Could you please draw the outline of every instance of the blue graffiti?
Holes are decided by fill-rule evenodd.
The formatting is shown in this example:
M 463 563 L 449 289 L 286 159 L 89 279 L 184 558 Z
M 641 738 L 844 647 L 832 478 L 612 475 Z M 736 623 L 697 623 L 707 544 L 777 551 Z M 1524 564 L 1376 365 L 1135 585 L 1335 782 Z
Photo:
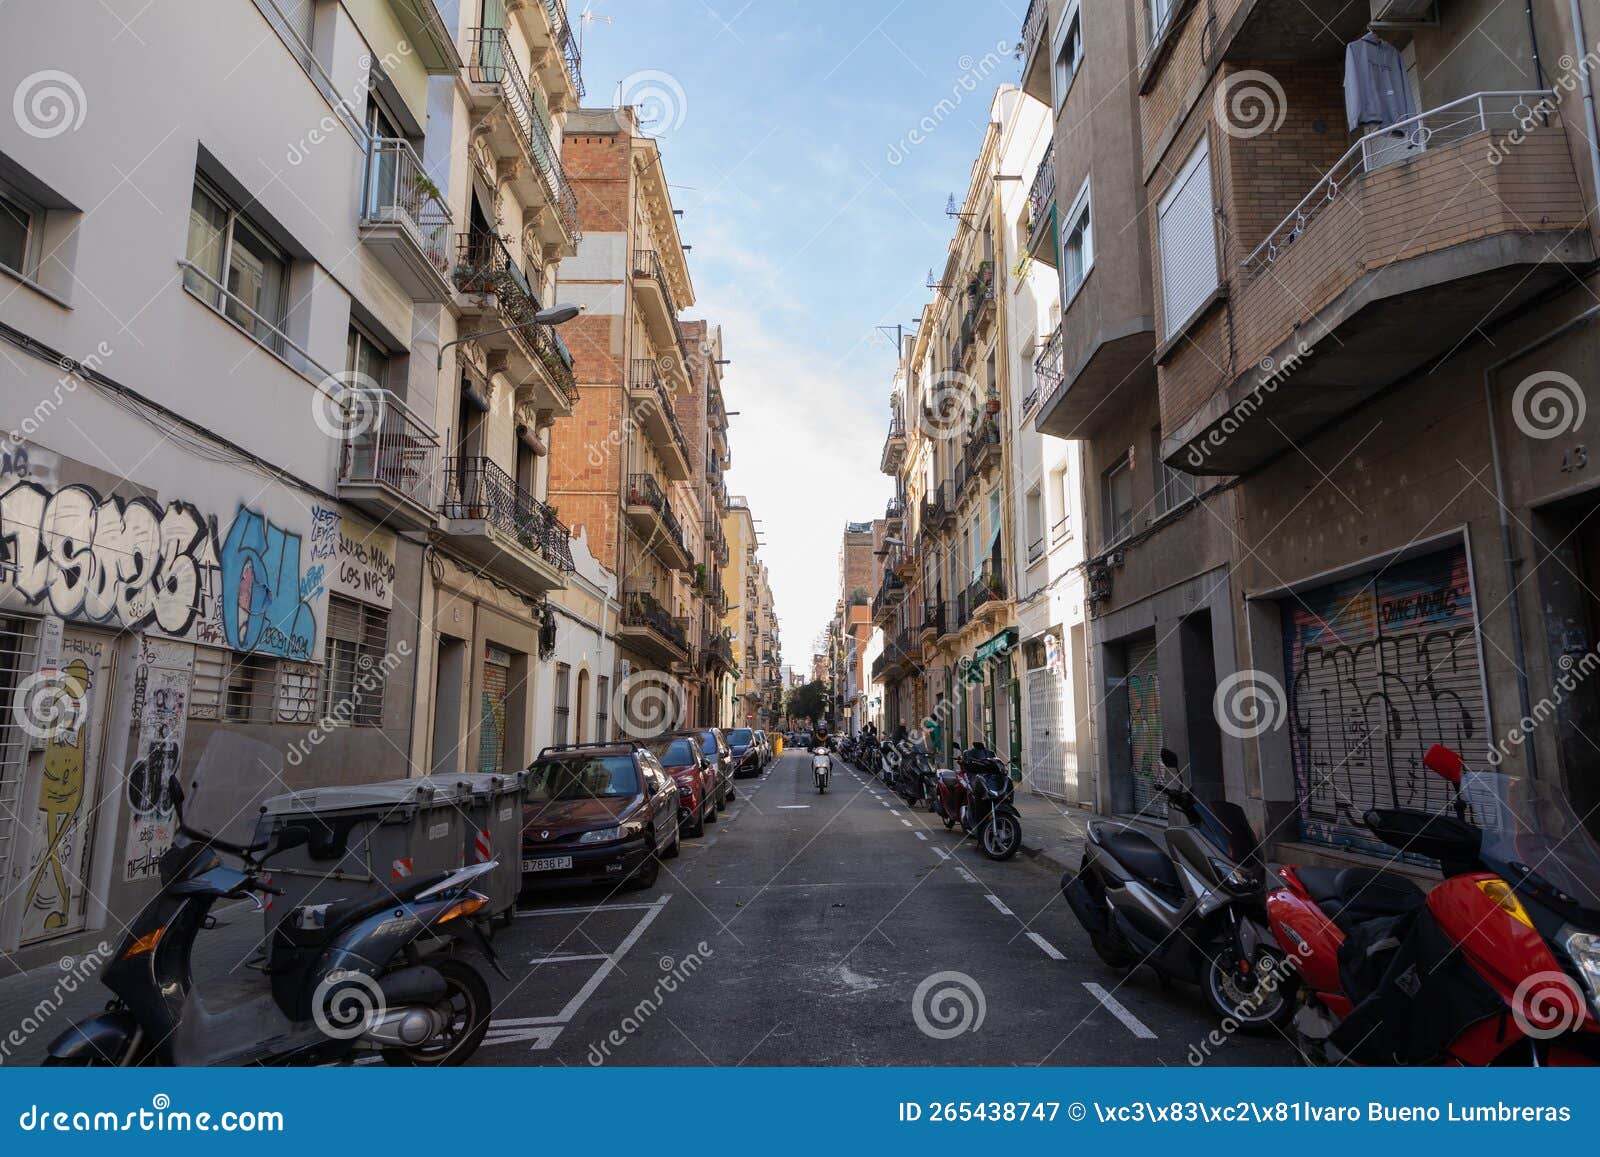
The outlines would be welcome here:
M 303 596 L 300 567 L 301 537 L 267 522 L 260 514 L 241 506 L 220 552 L 222 618 L 226 636 L 233 649 L 300 659 L 310 658 L 316 635 L 315 613 Z

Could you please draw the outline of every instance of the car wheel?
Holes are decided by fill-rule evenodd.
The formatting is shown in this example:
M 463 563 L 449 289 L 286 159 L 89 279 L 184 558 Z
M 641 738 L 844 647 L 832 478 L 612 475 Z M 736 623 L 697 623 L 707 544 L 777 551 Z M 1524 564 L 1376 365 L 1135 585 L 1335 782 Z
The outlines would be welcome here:
M 634 871 L 629 878 L 626 885 L 629 890 L 644 890 L 654 886 L 660 871 L 660 858 L 654 850 L 654 835 L 652 831 L 647 836 L 646 845 L 648 849 L 644 860 Z
M 686 834 L 691 838 L 701 837 L 705 834 L 706 814 L 705 800 L 702 800 L 700 806 L 696 809 L 693 822 L 688 826 Z
M 681 852 L 681 832 L 675 824 L 673 832 L 671 842 L 665 852 L 662 853 L 662 859 L 672 859 L 678 857 Z

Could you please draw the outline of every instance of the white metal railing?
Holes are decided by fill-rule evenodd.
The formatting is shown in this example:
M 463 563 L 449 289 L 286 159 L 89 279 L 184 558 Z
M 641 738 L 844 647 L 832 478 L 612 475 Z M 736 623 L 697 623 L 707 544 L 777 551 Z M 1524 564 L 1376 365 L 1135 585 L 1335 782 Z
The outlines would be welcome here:
M 377 482 L 415 498 L 423 505 L 432 509 L 439 438 L 428 424 L 419 419 L 392 390 L 354 387 L 348 384 L 349 374 L 334 374 L 282 330 L 189 260 L 180 258 L 185 290 L 218 313 L 314 387 L 327 402 L 315 398 L 307 416 L 331 411 L 339 428 L 345 430 L 339 476 L 341 482 Z
M 1486 91 L 1464 97 L 1360 137 L 1241 264 L 1241 272 L 1247 280 L 1260 276 L 1297 240 L 1324 207 L 1335 201 L 1347 182 L 1382 168 L 1419 157 L 1429 151 L 1499 127 L 1509 129 L 1540 124 L 1556 115 L 1553 90 Z
M 412 232 L 418 245 L 441 275 L 449 275 L 451 251 L 452 215 L 409 142 L 405 138 L 373 138 L 369 148 L 362 216 L 363 224 L 401 224 Z

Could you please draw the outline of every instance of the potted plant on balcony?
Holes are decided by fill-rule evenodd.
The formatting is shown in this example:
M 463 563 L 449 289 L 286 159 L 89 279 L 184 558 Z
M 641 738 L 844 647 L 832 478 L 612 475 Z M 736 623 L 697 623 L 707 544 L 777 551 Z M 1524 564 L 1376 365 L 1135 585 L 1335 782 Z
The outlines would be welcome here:
M 705 595 L 707 586 L 707 570 L 704 563 L 695 563 L 694 591 L 698 594 Z

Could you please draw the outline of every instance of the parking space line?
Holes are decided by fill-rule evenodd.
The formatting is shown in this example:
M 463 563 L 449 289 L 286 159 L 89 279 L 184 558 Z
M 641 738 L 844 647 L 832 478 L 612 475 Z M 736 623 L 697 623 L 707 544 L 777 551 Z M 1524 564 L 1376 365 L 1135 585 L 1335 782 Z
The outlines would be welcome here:
M 1036 932 L 1029 931 L 1024 934 L 1052 959 L 1057 960 L 1065 960 L 1065 956 L 1048 941 Z
M 1136 1038 L 1152 1040 L 1157 1039 L 1157 1034 L 1151 1030 L 1110 993 L 1097 983 L 1084 982 L 1084 987 L 1098 1000 L 1101 1005 L 1121 1022 Z
M 587 906 L 571 906 L 518 910 L 516 914 L 517 918 L 551 915 L 576 914 L 585 915 L 608 911 L 643 910 L 658 907 L 657 902 L 647 903 L 618 903 Z
M 918 830 L 914 833 L 919 840 L 926 842 L 929 839 L 925 832 Z
M 609 954 L 603 953 L 595 954 L 557 954 L 535 957 L 528 962 L 532 965 L 572 962 L 591 960 L 602 960 L 609 959 Z
M 950 853 L 944 849 L 936 846 L 931 850 L 942 859 L 949 859 Z
M 911 821 L 903 818 L 900 821 L 903 825 L 909 828 L 914 827 Z
M 995 895 L 991 894 L 986 894 L 985 899 L 993 905 L 999 913 L 1006 916 L 1011 916 L 1015 914 Z

